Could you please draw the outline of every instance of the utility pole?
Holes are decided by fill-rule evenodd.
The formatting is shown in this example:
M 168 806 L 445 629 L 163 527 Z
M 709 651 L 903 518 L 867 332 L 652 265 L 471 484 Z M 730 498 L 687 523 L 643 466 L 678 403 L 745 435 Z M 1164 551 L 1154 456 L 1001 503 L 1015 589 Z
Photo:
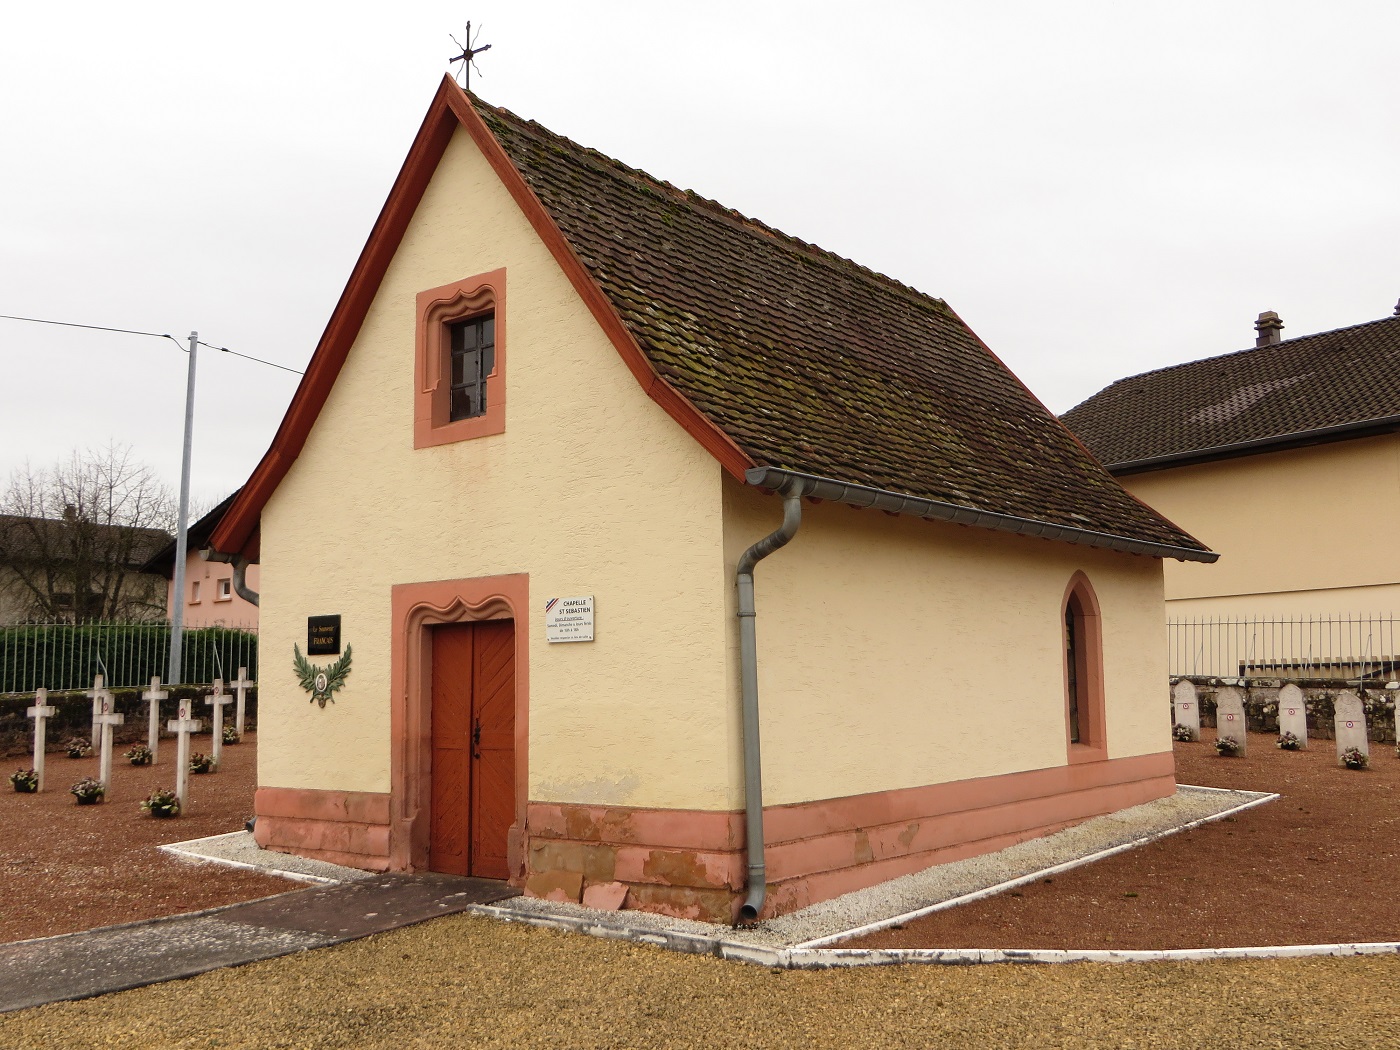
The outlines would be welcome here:
M 179 506 L 173 584 L 168 682 L 174 686 L 182 683 L 183 608 L 185 601 L 188 517 L 197 350 L 198 344 L 197 332 L 191 331 L 189 338 L 187 384 Z

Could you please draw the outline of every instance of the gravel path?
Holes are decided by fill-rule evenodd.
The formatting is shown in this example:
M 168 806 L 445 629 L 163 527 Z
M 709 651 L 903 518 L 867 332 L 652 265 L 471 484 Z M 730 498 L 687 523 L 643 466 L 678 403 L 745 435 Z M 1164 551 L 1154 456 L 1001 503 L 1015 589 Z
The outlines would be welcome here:
M 1244 963 L 961 967 L 896 967 L 824 972 L 777 971 L 459 915 L 358 942 L 78 1003 L 56 1004 L 0 1017 L 0 1046 L 62 1050 L 93 1047 L 172 1048 L 493 1048 L 810 1047 L 1067 1048 L 1369 1048 L 1394 1044 L 1400 958 L 1276 960 Z

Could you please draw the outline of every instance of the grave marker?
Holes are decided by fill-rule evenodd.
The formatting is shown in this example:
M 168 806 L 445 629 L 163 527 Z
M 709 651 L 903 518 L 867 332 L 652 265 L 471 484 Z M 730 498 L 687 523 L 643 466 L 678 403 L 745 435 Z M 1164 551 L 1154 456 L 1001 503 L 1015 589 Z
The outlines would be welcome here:
M 223 707 L 234 701 L 233 697 L 223 692 L 223 680 L 215 678 L 212 693 L 204 702 L 213 707 L 212 736 L 213 736 L 211 753 L 214 763 L 214 772 L 217 772 L 221 764 L 223 740 Z
M 248 680 L 246 667 L 240 666 L 238 678 L 229 684 L 236 691 L 235 722 L 235 729 L 241 740 L 244 733 L 245 725 L 245 707 L 247 690 L 256 684 L 254 681 Z
M 1192 731 L 1191 740 L 1200 741 L 1200 715 L 1197 691 L 1194 683 L 1187 679 L 1181 679 L 1173 688 L 1173 702 L 1175 723 L 1186 726 Z
M 142 698 L 148 702 L 148 737 L 147 746 L 152 754 L 152 763 L 156 762 L 158 758 L 160 701 L 169 697 L 168 691 L 162 690 L 160 675 L 152 677 L 149 689 L 142 693 Z
M 101 704 L 101 709 L 93 721 L 101 726 L 99 769 L 99 780 L 108 791 L 107 797 L 110 799 L 112 754 L 114 727 L 124 723 L 124 715 L 116 712 L 113 707 L 113 696 L 104 690 L 105 695 Z
M 188 795 L 190 750 L 190 735 L 202 729 L 202 721 L 191 717 L 192 702 L 188 699 L 180 699 L 178 709 L 178 718 L 167 723 L 167 729 L 177 735 L 176 783 L 175 791 L 180 803 L 180 815 L 186 815 L 189 805 Z
M 1233 737 L 1238 746 L 1236 754 L 1242 756 L 1246 753 L 1247 743 L 1247 726 L 1245 714 L 1243 689 L 1233 686 L 1222 686 L 1217 689 L 1216 698 L 1217 739 L 1227 737 Z
M 91 741 L 93 748 L 98 748 L 100 741 L 100 724 L 95 720 L 100 713 L 103 697 L 108 694 L 104 688 L 104 675 L 96 673 L 92 690 L 85 693 L 92 701 L 92 713 L 93 717 Z
M 1355 747 L 1369 758 L 1369 744 L 1367 738 L 1364 705 L 1360 698 L 1351 690 L 1343 690 L 1336 695 L 1334 706 L 1334 732 L 1339 765 L 1342 764 L 1341 756 L 1347 749 Z
M 47 689 L 38 687 L 35 696 L 35 706 L 26 709 L 26 715 L 35 720 L 34 756 L 33 767 L 37 774 L 38 780 L 37 790 L 43 793 L 45 782 L 46 741 L 46 721 L 57 713 L 57 708 L 47 704 Z
M 1295 684 L 1289 683 L 1280 690 L 1278 698 L 1278 714 L 1279 734 L 1292 733 L 1297 737 L 1300 749 L 1306 749 L 1308 739 L 1306 697 L 1301 688 Z

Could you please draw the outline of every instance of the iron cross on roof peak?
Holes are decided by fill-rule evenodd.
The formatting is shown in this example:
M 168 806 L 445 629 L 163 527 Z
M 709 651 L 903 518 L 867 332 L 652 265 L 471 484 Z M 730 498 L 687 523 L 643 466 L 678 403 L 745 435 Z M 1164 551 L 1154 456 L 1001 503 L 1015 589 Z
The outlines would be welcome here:
M 470 91 L 470 77 L 471 71 L 475 66 L 474 60 L 476 55 L 490 49 L 492 45 L 488 44 L 480 47 L 475 47 L 475 40 L 472 35 L 470 21 L 466 22 L 465 43 L 457 41 L 456 37 L 450 37 L 461 50 L 460 54 L 450 59 L 450 63 L 462 62 L 463 80 L 463 88 Z M 479 27 L 477 35 L 479 37 L 481 31 Z M 477 69 L 478 75 L 481 70 Z

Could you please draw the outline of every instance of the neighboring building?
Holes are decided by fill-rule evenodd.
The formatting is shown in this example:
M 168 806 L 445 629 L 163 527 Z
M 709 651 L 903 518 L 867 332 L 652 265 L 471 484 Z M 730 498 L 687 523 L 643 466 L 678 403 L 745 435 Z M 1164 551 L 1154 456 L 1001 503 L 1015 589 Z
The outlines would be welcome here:
M 1394 524 L 1400 514 L 1400 316 L 1282 341 L 1276 313 L 1260 314 L 1255 348 L 1121 379 L 1063 415 L 1063 420 L 1132 493 L 1223 555 L 1218 564 L 1168 564 L 1165 577 L 1170 618 L 1210 616 L 1289 618 L 1400 613 L 1400 548 L 1393 542 Z
M 191 628 L 218 626 L 256 628 L 258 624 L 258 606 L 239 595 L 235 586 L 233 565 L 207 560 L 201 555 L 217 525 L 237 495 L 236 491 L 188 527 L 183 626 Z M 166 597 L 166 617 L 174 618 L 174 573 L 176 542 L 171 540 L 146 562 L 142 571 L 161 575 L 167 580 Z M 246 573 L 245 587 L 256 594 L 259 584 L 259 568 L 251 564 Z
M 1212 559 L 1201 544 L 1127 495 L 943 303 L 471 98 L 445 79 L 270 449 L 214 532 L 213 547 L 262 562 L 258 839 L 263 845 L 374 869 L 425 868 L 512 879 L 532 893 L 576 897 L 584 884 L 623 882 L 631 906 L 728 922 L 742 905 L 769 915 L 950 859 L 981 853 L 1175 790 L 1169 723 L 1163 709 L 1161 558 Z M 313 664 L 354 655 L 348 679 L 329 704 L 310 703 L 292 663 L 322 616 L 339 617 L 341 636 Z M 786 517 L 796 536 L 756 566 L 757 641 L 741 630 L 735 566 Z M 594 602 L 593 641 L 553 642 L 551 633 L 582 628 L 581 598 Z M 762 752 L 740 718 L 746 702 L 762 725 Z
M 161 616 L 161 579 L 146 572 L 143 567 L 151 552 L 169 540 L 169 534 L 159 529 L 112 525 L 85 520 L 70 508 L 66 517 L 54 518 L 0 515 L 0 625 L 28 621 L 153 620 Z

